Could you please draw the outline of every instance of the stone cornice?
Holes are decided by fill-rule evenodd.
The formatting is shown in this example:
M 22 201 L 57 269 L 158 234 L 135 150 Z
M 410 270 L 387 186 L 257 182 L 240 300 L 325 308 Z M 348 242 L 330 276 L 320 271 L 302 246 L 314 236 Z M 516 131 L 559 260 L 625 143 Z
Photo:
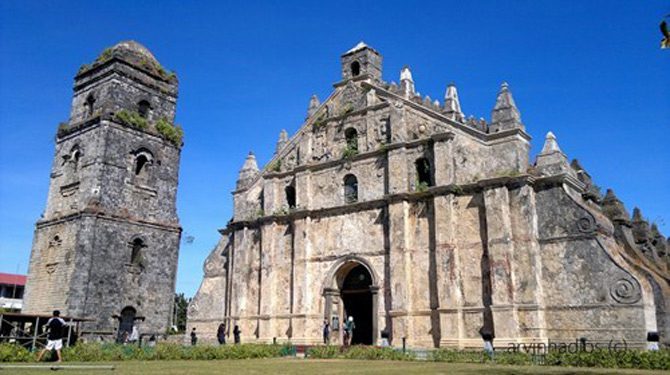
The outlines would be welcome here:
M 177 151 L 181 151 L 182 146 L 177 146 L 160 135 L 150 131 L 147 129 L 141 129 L 129 126 L 115 120 L 113 114 L 105 114 L 101 115 L 98 115 L 92 118 L 69 125 L 67 129 L 58 131 L 56 137 L 56 142 L 59 143 L 79 135 L 85 131 L 93 130 L 94 129 L 101 125 L 107 124 L 117 129 L 122 129 L 120 130 L 143 133 L 150 136 L 161 142 L 165 146 L 177 149 Z
M 390 204 L 404 201 L 413 202 L 424 200 L 428 198 L 453 194 L 458 195 L 474 193 L 493 188 L 502 187 L 514 188 L 525 185 L 532 185 L 536 179 L 530 175 L 491 178 L 468 184 L 455 184 L 433 187 L 421 192 L 405 192 L 386 195 L 382 198 L 338 206 L 314 209 L 300 209 L 284 214 L 276 214 L 263 216 L 253 220 L 243 220 L 231 222 L 226 227 L 219 230 L 222 235 L 228 235 L 230 231 L 246 227 L 258 227 L 267 223 L 274 222 L 286 223 L 308 217 L 326 217 L 386 207 Z
M 145 226 L 174 232 L 181 233 L 182 229 L 180 225 L 170 224 L 158 222 L 153 222 L 126 217 L 118 216 L 120 215 L 108 214 L 101 211 L 95 212 L 91 209 L 86 209 L 71 214 L 51 219 L 39 219 L 35 225 L 37 229 L 39 229 L 72 221 L 85 218 L 94 218 Z
M 113 56 L 108 60 L 92 67 L 80 73 L 76 73 L 74 89 L 75 92 L 84 87 L 89 85 L 93 82 L 100 80 L 115 72 L 128 78 L 134 80 L 158 90 L 162 92 L 160 87 L 151 84 L 144 81 L 138 81 L 136 77 L 132 77 L 121 69 L 116 68 L 115 63 L 128 67 L 141 73 L 148 76 L 150 78 L 164 83 L 169 86 L 174 87 L 174 92 L 165 93 L 176 99 L 177 97 L 177 82 L 173 82 L 149 71 L 126 61 L 115 56 Z M 85 78 L 90 78 L 83 82 L 79 82 Z M 108 68 L 107 72 L 103 70 Z
M 289 171 L 283 172 L 268 172 L 263 176 L 269 179 L 276 178 L 282 178 L 287 176 L 291 176 L 299 172 L 308 171 L 312 172 L 339 166 L 345 164 L 383 155 L 392 150 L 403 148 L 411 148 L 437 141 L 444 141 L 453 139 L 454 134 L 449 131 L 444 133 L 434 134 L 430 138 L 426 138 L 404 142 L 394 143 L 379 149 L 354 155 L 352 157 L 329 161 L 321 163 L 309 164 L 305 164 L 297 167 Z M 248 189 L 234 190 L 233 194 L 245 191 Z
M 568 174 L 562 174 L 554 176 L 538 177 L 527 174 L 516 176 L 503 176 L 480 180 L 474 183 L 462 184 L 453 184 L 433 187 L 421 192 L 407 192 L 388 194 L 381 198 L 367 201 L 338 206 L 314 209 L 300 209 L 284 214 L 276 214 L 263 216 L 253 220 L 231 221 L 226 227 L 218 230 L 223 235 L 227 235 L 235 230 L 247 227 L 254 228 L 273 222 L 288 223 L 292 221 L 310 217 L 326 217 L 386 207 L 390 204 L 406 201 L 411 202 L 421 201 L 433 197 L 445 196 L 451 194 L 458 195 L 471 194 L 495 188 L 504 187 L 512 189 L 527 185 L 532 186 L 536 189 L 561 186 L 565 183 L 578 190 L 580 186 L 576 185 L 576 180 Z
M 540 189 L 546 186 L 551 187 L 562 185 L 564 184 L 570 187 L 579 192 L 584 192 L 585 188 L 585 184 L 580 181 L 574 177 L 567 173 L 562 173 L 557 175 L 536 177 L 534 185 L 536 189 Z

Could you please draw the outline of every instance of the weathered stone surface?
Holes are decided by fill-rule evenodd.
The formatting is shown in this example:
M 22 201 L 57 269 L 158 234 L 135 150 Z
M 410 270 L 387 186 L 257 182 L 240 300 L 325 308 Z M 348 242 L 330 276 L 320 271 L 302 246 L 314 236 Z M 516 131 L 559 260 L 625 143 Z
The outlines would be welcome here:
M 47 313 L 59 308 L 63 314 L 90 319 L 82 328 L 97 335 L 113 334 L 118 326 L 117 316 L 127 307 L 134 309 L 136 316 L 144 316 L 141 332 L 164 332 L 170 325 L 181 227 L 176 212 L 176 199 L 181 144 L 176 144 L 163 137 L 154 125 L 161 118 L 169 124 L 174 120 L 177 86 L 176 77 L 159 74 L 160 65 L 147 49 L 135 42 L 122 42 L 102 54 L 106 57 L 77 74 L 70 122 L 58 133 L 46 209 L 41 219 L 37 222 L 31 256 L 24 311 L 32 313 Z M 115 114 L 122 110 L 138 113 L 144 111 L 145 127 L 133 126 L 119 121 Z
M 558 341 L 571 342 L 580 337 L 604 341 L 625 339 L 630 346 L 643 346 L 647 331 L 659 330 L 668 338 L 668 275 L 641 254 L 622 218 L 623 205 L 610 193 L 603 204 L 612 210 L 602 210 L 587 193 L 593 186 L 590 176 L 579 165 L 571 167 L 551 132 L 534 166 L 529 163 L 530 137 L 525 133 L 519 112 L 506 85 L 500 90 L 490 127 L 483 121 L 464 122 L 454 89 L 446 95 L 444 109 L 417 94 L 409 68 L 402 69 L 400 86 L 381 81 L 381 55 L 362 43 L 342 56 L 342 81 L 335 84 L 335 92 L 317 108 L 260 173 L 234 192 L 234 215 L 222 232 L 224 238 L 205 262 L 205 277 L 190 309 L 188 324 L 212 341 L 217 323 L 241 327 L 243 341 L 270 342 L 274 339 L 311 344 L 320 343 L 322 320 L 343 322 L 348 315 L 354 315 L 358 326 L 355 336 L 377 344 L 381 330 L 389 331 L 393 345 L 400 345 L 405 337 L 410 346 L 481 347 L 480 327 L 494 331 L 497 344 Z M 353 175 L 358 199 L 348 200 Z M 341 342 L 341 330 L 333 330 L 333 342 Z M 653 245 L 666 240 L 654 234 Z

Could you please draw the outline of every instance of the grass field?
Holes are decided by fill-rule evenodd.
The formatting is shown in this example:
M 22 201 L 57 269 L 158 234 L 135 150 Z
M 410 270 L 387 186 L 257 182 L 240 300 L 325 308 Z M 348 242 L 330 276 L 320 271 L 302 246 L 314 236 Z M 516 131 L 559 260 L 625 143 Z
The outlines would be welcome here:
M 83 363 L 63 363 L 63 365 L 102 366 L 114 366 L 115 370 L 104 369 L 94 370 L 89 368 L 83 369 L 64 369 L 54 372 L 58 374 L 90 374 L 157 375 L 180 374 L 196 375 L 205 374 L 317 374 L 321 375 L 336 374 L 498 374 L 506 375 L 517 374 L 635 374 L 663 374 L 659 371 L 601 369 L 554 367 L 513 366 L 441 363 L 416 361 L 416 362 L 346 360 L 287 359 L 255 359 L 251 360 L 201 361 L 138 361 Z M 49 364 L 25 363 L 23 364 L 0 364 L 0 374 L 49 374 Z M 15 368 L 12 366 L 36 366 L 36 364 L 45 368 Z

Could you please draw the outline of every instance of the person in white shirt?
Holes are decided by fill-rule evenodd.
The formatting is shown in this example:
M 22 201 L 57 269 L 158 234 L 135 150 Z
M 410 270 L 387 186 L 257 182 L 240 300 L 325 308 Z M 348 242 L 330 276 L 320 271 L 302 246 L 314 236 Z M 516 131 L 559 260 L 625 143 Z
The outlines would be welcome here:
M 139 333 L 137 325 L 134 325 L 131 332 L 129 339 L 130 343 L 134 343 L 138 342 L 139 338 Z

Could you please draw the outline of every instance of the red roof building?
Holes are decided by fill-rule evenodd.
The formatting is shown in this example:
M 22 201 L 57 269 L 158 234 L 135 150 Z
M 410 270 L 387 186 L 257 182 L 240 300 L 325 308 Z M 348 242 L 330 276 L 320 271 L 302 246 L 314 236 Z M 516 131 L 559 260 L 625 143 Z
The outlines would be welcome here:
M 27 276 L 23 275 L 3 273 L 0 273 L 0 307 L 12 310 L 21 310 L 23 302 L 23 297 Z
M 9 285 L 25 286 L 27 278 L 27 276 L 25 275 L 14 274 L 4 273 L 0 273 L 0 284 Z

